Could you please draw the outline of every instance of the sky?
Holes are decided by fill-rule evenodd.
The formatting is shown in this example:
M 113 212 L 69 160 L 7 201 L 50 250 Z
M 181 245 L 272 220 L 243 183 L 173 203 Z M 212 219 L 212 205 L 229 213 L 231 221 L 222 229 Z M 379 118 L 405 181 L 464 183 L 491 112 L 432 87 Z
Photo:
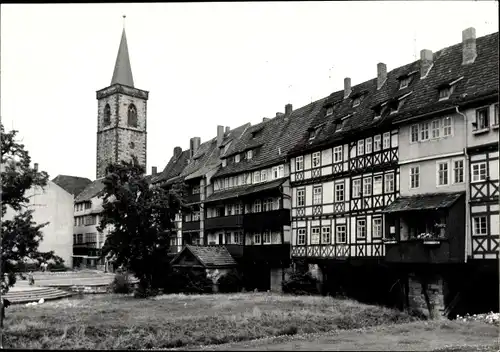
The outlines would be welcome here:
M 418 59 L 421 49 L 438 50 L 461 42 L 463 29 L 475 27 L 477 38 L 498 31 L 498 1 L 417 1 L 271 2 L 104 4 L 1 4 L 1 120 L 7 131 L 14 129 L 19 131 L 19 137 L 40 169 L 48 172 L 51 178 L 63 174 L 95 179 L 97 116 L 96 91 L 110 85 L 123 26 L 122 15 L 126 15 L 125 26 L 135 87 L 149 92 L 147 119 L 147 173 L 154 165 L 163 170 L 177 145 L 186 151 L 191 137 L 201 137 L 202 142 L 215 137 L 218 124 L 234 128 L 246 123 L 257 124 L 265 117 L 273 117 L 289 103 L 296 109 L 343 89 L 344 77 L 350 77 L 353 86 L 376 77 L 378 62 L 386 63 L 388 71 Z

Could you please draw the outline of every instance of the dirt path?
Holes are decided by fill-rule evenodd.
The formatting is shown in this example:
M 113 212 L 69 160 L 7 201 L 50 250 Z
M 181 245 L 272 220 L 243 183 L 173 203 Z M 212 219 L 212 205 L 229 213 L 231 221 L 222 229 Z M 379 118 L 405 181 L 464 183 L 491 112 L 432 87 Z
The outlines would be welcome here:
M 266 339 L 248 342 L 228 344 L 216 346 L 208 346 L 197 349 L 208 350 L 299 350 L 303 351 L 310 350 L 320 351 L 333 350 L 372 350 L 427 351 L 439 350 L 444 351 L 470 351 L 474 350 L 489 351 L 498 351 L 498 346 L 499 327 L 482 323 L 462 323 L 446 321 L 447 322 L 422 322 L 365 329 L 337 331 L 332 333 L 301 336 L 280 337 L 273 339 Z

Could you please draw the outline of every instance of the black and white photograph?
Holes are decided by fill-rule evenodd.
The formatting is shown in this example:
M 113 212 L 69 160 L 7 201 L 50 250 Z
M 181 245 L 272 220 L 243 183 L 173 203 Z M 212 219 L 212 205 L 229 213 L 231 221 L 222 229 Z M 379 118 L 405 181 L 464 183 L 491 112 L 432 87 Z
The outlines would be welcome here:
M 499 1 L 274 1 L 101 3 L 6 3 L 0 9 L 0 123 L 1 127 L 0 348 L 34 350 L 177 350 L 374 351 L 495 352 L 500 350 L 499 45 Z

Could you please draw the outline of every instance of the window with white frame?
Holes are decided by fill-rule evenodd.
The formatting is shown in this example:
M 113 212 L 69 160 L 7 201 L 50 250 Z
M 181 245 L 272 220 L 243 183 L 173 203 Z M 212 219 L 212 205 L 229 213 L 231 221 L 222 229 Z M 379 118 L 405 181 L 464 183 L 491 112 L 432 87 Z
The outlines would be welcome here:
M 320 236 L 320 227 L 312 227 L 311 230 L 311 244 L 319 244 Z
M 366 238 L 366 219 L 357 219 L 356 222 L 356 238 Z
M 384 183 L 385 181 L 384 190 L 385 193 L 389 193 L 394 192 L 394 175 L 393 173 L 389 173 L 384 175 Z
M 297 245 L 305 245 L 306 243 L 306 229 L 304 228 L 299 228 L 297 231 Z
M 267 181 L 267 170 L 262 170 L 261 173 L 261 177 L 260 181 L 263 182 Z
M 248 150 L 246 153 L 247 159 L 252 159 L 253 155 L 253 154 L 252 150 Z
M 253 204 L 253 212 L 256 213 L 261 212 L 261 207 L 262 205 L 260 200 L 255 200 Z
M 312 167 L 319 167 L 320 165 L 320 152 L 316 152 L 312 154 Z
M 357 153 L 358 157 L 359 155 L 363 155 L 364 153 L 364 140 L 359 140 L 357 144 Z
M 336 243 L 340 243 L 339 244 L 348 242 L 347 241 L 346 226 L 347 225 L 336 225 Z
M 376 195 L 382 194 L 382 175 L 378 175 L 373 177 L 373 194 Z
M 361 195 L 361 179 L 355 179 L 353 180 L 352 181 L 352 193 L 353 191 L 352 197 L 355 198 L 359 198 Z
M 343 202 L 344 200 L 344 183 L 336 183 L 335 186 L 335 202 Z
M 224 188 L 227 189 L 229 188 L 229 178 L 226 177 L 224 180 Z
M 229 205 L 225 205 L 225 215 L 228 216 L 233 215 L 233 205 L 231 204 L 227 204 Z
M 373 146 L 373 150 L 376 152 L 381 150 L 381 136 L 379 135 L 375 135 L 377 136 L 374 136 Z
M 296 167 L 296 171 L 302 171 L 304 166 L 303 160 L 303 156 L 299 156 L 297 157 L 296 158 L 295 163 Z
M 278 177 L 280 178 L 284 177 L 284 165 L 279 165 L 278 168 Z
M 452 135 L 452 121 L 451 117 L 446 117 L 444 118 L 443 119 L 442 125 L 443 127 L 443 137 L 446 137 Z
M 313 189 L 313 204 L 316 205 L 321 204 L 322 202 L 322 186 L 315 186 Z
M 243 214 L 243 204 L 241 203 L 237 203 L 236 205 L 235 203 L 234 211 L 235 215 L 238 215 Z
M 411 76 L 405 76 L 400 79 L 400 84 L 399 89 L 403 89 L 407 87 L 408 87 L 409 84 L 411 79 Z
M 222 166 L 223 168 L 227 166 L 227 161 L 228 160 L 224 159 L 222 161 Z
M 418 142 L 419 138 L 419 125 L 417 124 L 415 124 L 410 126 L 410 142 L 413 143 Z
M 259 233 L 254 233 L 254 244 L 261 244 L 261 234 Z
M 437 162 L 437 181 L 438 186 L 442 186 L 450 184 L 449 183 L 449 163 L 446 161 L 442 162 Z
M 260 171 L 256 171 L 254 172 L 253 183 L 259 183 L 261 180 L 261 175 Z
M 305 204 L 305 190 L 303 189 L 298 189 L 296 192 L 297 206 L 300 207 L 304 206 Z
M 415 189 L 413 188 L 418 188 L 420 184 L 420 170 L 419 166 L 414 166 L 410 168 L 410 188 Z
M 369 154 L 370 153 L 372 152 L 372 138 L 370 137 L 371 138 L 367 138 L 365 142 L 365 153 Z
M 272 211 L 273 209 L 273 199 L 271 198 L 267 198 L 269 199 L 265 199 L 262 204 L 262 211 L 264 212 L 268 211 Z
M 341 162 L 343 158 L 342 157 L 342 146 L 337 146 L 333 148 L 333 161 L 336 162 Z
M 269 230 L 265 230 L 267 231 L 264 231 L 263 236 L 263 243 L 266 244 L 270 244 L 271 242 L 271 232 Z
M 476 235 L 486 235 L 488 234 L 487 225 L 487 217 L 485 216 L 476 216 L 474 217 L 473 218 L 473 234 Z
M 498 103 L 494 105 L 494 117 L 493 124 L 494 126 L 498 126 L 499 124 L 499 105 Z
M 390 141 L 391 137 L 389 132 L 387 132 L 383 134 L 383 149 L 387 149 L 390 148 Z
M 370 196 L 372 193 L 372 178 L 370 177 L 365 177 L 367 178 L 363 178 L 363 196 Z
M 380 217 L 374 217 L 372 221 L 373 222 L 372 226 L 373 232 L 372 237 L 375 238 L 381 238 L 382 236 L 382 218 Z
M 431 133 L 432 139 L 437 139 L 440 137 L 440 133 L 441 123 L 440 119 L 436 119 L 431 122 Z
M 273 209 L 275 210 L 279 210 L 280 208 L 280 198 L 275 198 L 273 202 Z
M 482 162 L 478 163 L 474 163 L 472 166 L 472 181 L 474 182 L 478 182 L 486 180 L 487 174 L 487 166 L 486 162 Z
M 235 163 L 239 163 L 240 161 L 240 155 L 238 154 L 236 154 L 234 158 L 235 162 Z
M 439 89 L 439 100 L 445 100 L 449 98 L 451 94 L 451 86 L 446 86 Z
M 427 122 L 425 122 L 420 124 L 420 138 L 422 141 L 429 140 L 429 123 Z
M 483 107 L 485 108 L 477 109 L 476 112 L 476 124 L 475 129 L 480 130 L 489 128 L 489 107 Z
M 453 183 L 463 183 L 464 181 L 464 162 L 463 158 L 458 160 L 454 160 L 453 163 Z
M 322 234 L 321 243 L 324 244 L 330 244 L 331 242 L 331 230 L 330 226 L 324 226 L 321 228 Z

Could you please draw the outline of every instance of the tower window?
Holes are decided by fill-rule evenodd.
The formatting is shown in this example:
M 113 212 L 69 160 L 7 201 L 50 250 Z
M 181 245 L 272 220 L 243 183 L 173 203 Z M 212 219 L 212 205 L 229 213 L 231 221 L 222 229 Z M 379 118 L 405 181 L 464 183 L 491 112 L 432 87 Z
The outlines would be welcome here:
M 103 122 L 104 126 L 108 126 L 111 122 L 111 110 L 109 104 L 106 104 L 105 108 L 104 109 L 104 117 Z
M 130 104 L 128 108 L 128 125 L 132 127 L 137 127 L 137 110 L 134 104 Z

